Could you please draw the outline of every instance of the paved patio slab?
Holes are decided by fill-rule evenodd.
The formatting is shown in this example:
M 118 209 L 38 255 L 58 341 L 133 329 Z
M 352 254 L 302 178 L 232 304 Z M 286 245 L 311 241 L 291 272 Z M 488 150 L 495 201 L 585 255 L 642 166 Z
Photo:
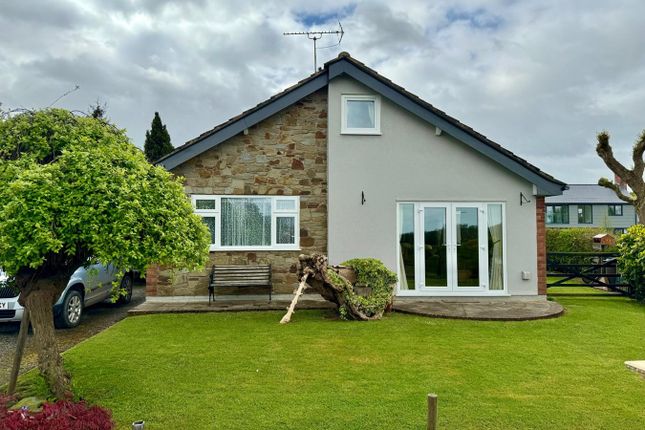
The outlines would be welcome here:
M 478 299 L 468 300 L 431 299 L 407 298 L 403 299 L 397 298 L 394 303 L 394 311 L 431 317 L 460 319 L 518 321 L 556 317 L 562 315 L 564 311 L 563 307 L 558 303 L 545 300 L 525 300 L 507 301 Z M 156 299 L 144 303 L 129 311 L 129 315 L 139 315 L 163 313 L 188 313 L 249 311 L 286 310 L 291 300 L 275 300 L 271 302 L 264 300 L 218 300 L 209 305 L 207 301 L 199 302 L 179 302 L 175 301 L 163 302 Z M 300 299 L 296 309 L 334 309 L 332 304 L 319 298 L 312 297 Z
M 212 302 L 210 306 L 207 301 L 201 302 L 168 302 L 148 301 L 129 311 L 129 315 L 140 315 L 166 313 L 195 313 L 218 312 L 262 311 L 275 310 L 286 311 L 291 301 L 275 300 L 271 302 L 266 301 L 248 300 L 227 300 Z M 331 309 L 334 307 L 331 303 L 321 300 L 300 300 L 296 309 Z
M 477 300 L 419 299 L 396 299 L 394 306 L 395 311 L 432 317 L 443 318 L 500 321 L 522 321 L 558 317 L 564 313 L 564 309 L 559 303 L 546 300 L 516 300 L 512 301 L 490 300 Z
M 626 367 L 631 370 L 639 373 L 645 377 L 645 360 L 636 360 L 632 361 L 626 361 L 625 364 Z

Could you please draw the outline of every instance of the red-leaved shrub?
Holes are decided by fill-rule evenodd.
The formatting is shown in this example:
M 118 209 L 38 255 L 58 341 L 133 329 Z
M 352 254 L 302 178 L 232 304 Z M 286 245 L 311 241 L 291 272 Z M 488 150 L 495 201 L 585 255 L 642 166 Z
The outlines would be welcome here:
M 97 406 L 89 406 L 84 402 L 58 401 L 54 403 L 45 403 L 41 412 L 33 412 L 25 410 L 8 410 L 7 405 L 11 400 L 11 398 L 0 396 L 0 430 L 112 430 L 114 425 L 109 411 Z

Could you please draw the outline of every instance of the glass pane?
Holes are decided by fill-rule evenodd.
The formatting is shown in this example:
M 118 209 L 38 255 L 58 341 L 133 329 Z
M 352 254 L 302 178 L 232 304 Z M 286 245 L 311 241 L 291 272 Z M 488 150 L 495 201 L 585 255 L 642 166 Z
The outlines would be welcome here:
M 424 250 L 425 274 L 425 287 L 447 287 L 447 259 L 446 236 L 446 208 L 438 207 L 426 207 L 424 210 Z
M 479 274 L 479 244 L 478 221 L 478 208 L 466 207 L 456 207 L 456 236 L 457 254 L 457 285 L 460 287 L 472 287 L 480 285 Z
M 196 203 L 196 209 L 216 209 L 216 200 L 212 199 L 197 199 L 195 203 Z
M 347 128 L 375 128 L 375 102 L 372 100 L 346 100 Z
M 488 246 L 489 290 L 503 290 L 503 231 L 502 208 L 502 204 L 488 204 Z
M 276 243 L 279 244 L 295 244 L 295 217 L 276 217 L 276 228 L 277 232 Z
M 592 209 L 591 205 L 582 205 L 578 206 L 578 223 L 584 224 L 588 224 L 592 223 Z
M 295 210 L 296 208 L 295 200 L 289 199 L 280 199 L 276 200 L 276 209 L 279 210 Z
M 210 243 L 215 245 L 216 231 L 216 218 L 214 217 L 202 217 L 202 221 L 205 223 L 208 228 L 210 232 L 211 239 Z
M 271 246 L 271 198 L 221 198 L 221 204 L 222 246 Z
M 399 260 L 400 286 L 401 290 L 415 290 L 415 257 L 414 234 L 414 204 L 401 204 L 399 207 L 399 217 L 400 221 L 399 231 L 400 236 L 399 240 L 400 250 Z

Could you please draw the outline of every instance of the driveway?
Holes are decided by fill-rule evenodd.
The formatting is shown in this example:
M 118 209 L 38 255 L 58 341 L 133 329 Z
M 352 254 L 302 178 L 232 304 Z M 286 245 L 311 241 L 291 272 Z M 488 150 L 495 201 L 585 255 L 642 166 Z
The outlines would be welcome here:
M 145 285 L 134 284 L 132 302 L 127 305 L 115 305 L 103 303 L 85 309 L 80 325 L 71 329 L 60 329 L 56 330 L 58 345 L 61 352 L 92 336 L 109 327 L 127 316 L 128 310 L 144 302 L 145 298 Z M 13 360 L 19 328 L 19 324 L 0 323 L 0 385 L 7 383 Z M 21 373 L 36 366 L 37 362 L 37 357 L 33 343 L 33 335 L 30 331 L 21 367 Z

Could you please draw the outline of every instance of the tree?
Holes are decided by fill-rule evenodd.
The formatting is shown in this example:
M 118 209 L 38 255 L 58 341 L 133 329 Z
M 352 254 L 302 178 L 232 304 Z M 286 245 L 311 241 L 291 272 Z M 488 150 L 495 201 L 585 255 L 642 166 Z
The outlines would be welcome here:
M 645 161 L 643 157 L 645 150 L 645 129 L 639 137 L 633 147 L 632 157 L 633 163 L 632 169 L 628 169 L 614 157 L 612 148 L 609 143 L 609 134 L 604 131 L 597 135 L 598 143 L 596 147 L 596 151 L 610 170 L 630 187 L 632 191 L 631 195 L 626 195 L 618 184 L 606 178 L 601 178 L 598 182 L 598 184 L 614 191 L 620 200 L 635 206 L 641 224 L 645 223 L 645 183 L 643 176 L 645 169 Z
M 146 137 L 144 145 L 144 150 L 147 160 L 152 163 L 169 153 L 174 149 L 171 143 L 170 137 L 165 126 L 162 122 L 158 112 L 156 112 L 152 122 L 150 131 L 146 131 Z
M 123 131 L 104 121 L 88 117 L 78 117 L 63 109 L 49 109 L 0 118 L 0 265 L 15 281 L 20 290 L 19 302 L 26 307 L 31 317 L 38 354 L 38 367 L 54 394 L 60 398 L 70 395 L 70 381 L 55 342 L 52 306 L 65 287 L 70 275 L 77 267 L 97 262 L 112 263 L 121 269 L 145 271 L 150 264 L 157 264 L 194 269 L 203 265 L 207 259 L 209 239 L 207 228 L 195 214 L 178 178 L 173 177 L 161 167 L 152 166 L 129 140 Z
M 105 103 L 101 103 L 99 99 L 97 99 L 95 103 L 89 106 L 90 113 L 89 114 L 92 118 L 99 119 L 108 120 L 106 116 L 107 108 L 107 104 Z

